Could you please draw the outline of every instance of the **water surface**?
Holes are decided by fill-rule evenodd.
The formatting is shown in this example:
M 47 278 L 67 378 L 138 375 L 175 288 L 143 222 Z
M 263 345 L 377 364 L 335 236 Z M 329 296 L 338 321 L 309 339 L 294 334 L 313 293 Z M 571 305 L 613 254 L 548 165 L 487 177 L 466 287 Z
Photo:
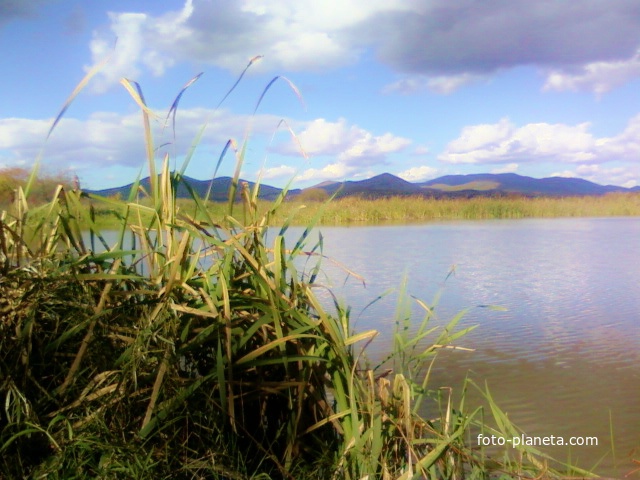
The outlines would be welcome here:
M 638 466 L 630 461 L 640 457 L 640 218 L 580 218 L 479 221 L 455 221 L 407 226 L 343 227 L 321 227 L 325 255 L 363 276 L 365 284 L 328 260 L 323 263 L 325 275 L 318 280 L 332 288 L 336 296 L 352 307 L 352 322 L 357 330 L 375 328 L 381 332 L 369 350 L 370 357 L 381 358 L 390 350 L 395 321 L 396 294 L 404 278 L 408 279 L 406 292 L 430 304 L 440 294 L 435 321 L 443 325 L 462 309 L 470 308 L 461 326 L 480 325 L 456 344 L 473 348 L 475 352 L 451 351 L 439 357 L 432 386 L 450 386 L 458 394 L 466 374 L 482 386 L 486 380 L 493 396 L 512 421 L 531 436 L 597 436 L 598 447 L 558 447 L 545 450 L 561 460 L 570 459 L 586 469 L 596 466 L 598 474 L 620 478 Z M 288 248 L 301 234 L 303 229 L 293 228 L 287 232 Z M 316 292 L 329 306 L 333 298 L 322 288 Z M 469 400 L 480 404 L 481 398 L 471 390 Z M 416 324 L 423 313 L 417 305 L 414 310 Z M 308 242 L 312 245 L 319 232 L 313 232 Z M 504 307 L 504 311 L 491 310 L 488 305 Z M 614 438 L 615 456 L 612 452 L 611 430 Z
M 397 289 L 406 275 L 408 293 L 429 302 L 440 292 L 442 297 L 435 311 L 443 324 L 464 307 L 472 307 L 463 324 L 480 326 L 458 343 L 477 350 L 473 352 L 451 352 L 441 358 L 434 383 L 459 388 L 466 373 L 481 385 L 486 380 L 496 401 L 528 435 L 598 436 L 599 447 L 559 447 L 547 450 L 561 459 L 577 459 L 580 466 L 592 467 L 605 455 L 597 471 L 605 475 L 621 477 L 635 467 L 630 458 L 640 459 L 640 236 L 640 218 L 582 218 L 448 222 L 411 226 L 357 227 L 321 227 L 326 255 L 344 264 L 365 278 L 366 286 L 325 261 L 327 276 L 324 280 L 352 307 L 357 329 L 375 328 L 382 332 L 371 352 L 389 351 L 394 325 L 395 296 L 389 295 L 360 313 L 366 305 L 388 289 Z M 487 305 L 506 307 L 506 311 L 492 311 Z M 611 427 L 614 435 L 615 457 L 611 452 Z

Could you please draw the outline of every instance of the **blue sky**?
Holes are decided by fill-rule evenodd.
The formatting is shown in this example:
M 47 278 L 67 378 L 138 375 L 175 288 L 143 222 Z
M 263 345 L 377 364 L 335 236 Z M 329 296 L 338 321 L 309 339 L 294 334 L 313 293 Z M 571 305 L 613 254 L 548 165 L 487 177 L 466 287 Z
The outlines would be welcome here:
M 513 172 L 534 177 L 574 176 L 605 184 L 640 185 L 640 3 L 636 0 L 534 0 L 340 0 L 170 0 L 162 1 L 0 0 L 0 167 L 31 166 L 44 144 L 42 164 L 47 171 L 77 173 L 85 188 L 98 189 L 130 183 L 145 166 L 143 129 L 140 110 L 120 83 L 121 77 L 137 81 L 157 118 L 153 122 L 158 162 L 168 153 L 174 166 L 180 164 L 202 125 L 208 125 L 186 173 L 202 180 L 212 177 L 219 156 L 229 138 L 240 144 L 251 129 L 242 177 L 254 181 L 261 172 L 264 183 L 281 186 L 295 176 L 294 187 L 305 187 L 327 180 L 357 180 L 388 172 L 414 182 L 457 173 Z M 89 69 L 109 57 L 106 64 L 74 101 L 45 146 L 46 133 L 64 102 Z M 168 109 L 184 84 L 202 71 L 203 75 L 182 96 L 176 118 L 176 132 L 163 128 Z M 214 109 L 249 62 L 256 55 L 261 55 L 220 109 Z M 300 91 L 302 102 L 285 80 L 275 81 L 254 117 L 252 111 L 265 88 L 275 76 L 285 77 Z M 235 164 L 232 154 L 225 159 L 217 175 L 231 175 Z

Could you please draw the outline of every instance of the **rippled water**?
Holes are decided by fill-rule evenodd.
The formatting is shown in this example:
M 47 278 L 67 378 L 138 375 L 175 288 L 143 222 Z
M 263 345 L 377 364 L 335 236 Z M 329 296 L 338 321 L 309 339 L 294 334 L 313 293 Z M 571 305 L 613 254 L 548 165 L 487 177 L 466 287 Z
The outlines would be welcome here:
M 462 324 L 480 326 L 457 343 L 476 350 L 472 352 L 448 352 L 440 357 L 432 385 L 453 387 L 458 392 L 467 373 L 480 385 L 487 381 L 494 399 L 508 414 L 510 419 L 530 436 L 597 436 L 599 447 L 558 447 L 545 450 L 561 460 L 571 459 L 583 468 L 596 467 L 598 474 L 619 478 L 639 466 L 630 459 L 640 459 L 640 218 L 585 218 L 447 222 L 410 226 L 354 227 L 322 227 L 324 254 L 363 276 L 367 286 L 329 261 L 324 261 L 325 283 L 352 308 L 352 318 L 358 331 L 376 327 L 381 333 L 368 353 L 382 357 L 390 348 L 395 319 L 396 298 L 392 293 L 362 311 L 370 302 L 391 289 L 397 290 L 406 275 L 408 293 L 429 303 L 440 292 L 442 297 L 435 311 L 442 325 L 463 308 L 471 307 Z M 296 241 L 303 230 L 291 228 L 286 237 Z M 506 307 L 505 311 L 490 310 L 487 305 Z M 480 396 L 470 392 L 470 400 L 480 403 Z M 328 305 L 332 297 L 318 289 Z M 611 428 L 616 455 L 612 454 Z
M 382 332 L 372 352 L 388 351 L 394 324 L 395 299 L 392 294 L 360 313 L 366 305 L 388 289 L 398 287 L 406 274 L 409 293 L 428 302 L 441 290 L 442 296 L 436 312 L 443 323 L 464 307 L 473 307 L 466 317 L 465 325 L 481 325 L 459 342 L 476 352 L 452 352 L 441 358 L 435 382 L 459 388 L 467 372 L 481 385 L 486 380 L 496 401 L 528 435 L 598 436 L 599 447 L 559 447 L 547 450 L 561 460 L 577 459 L 580 466 L 592 468 L 604 456 L 597 469 L 600 474 L 620 477 L 634 469 L 631 458 L 640 459 L 640 218 L 610 218 L 602 219 L 554 219 L 447 222 L 415 226 L 321 228 L 326 254 L 365 277 L 367 287 L 326 261 L 327 278 L 323 279 L 352 307 L 357 329 L 376 328 Z M 508 310 L 496 311 L 478 306 L 499 305 Z M 611 427 L 613 431 L 615 458 L 611 450 Z M 454 274 L 446 278 L 453 267 Z

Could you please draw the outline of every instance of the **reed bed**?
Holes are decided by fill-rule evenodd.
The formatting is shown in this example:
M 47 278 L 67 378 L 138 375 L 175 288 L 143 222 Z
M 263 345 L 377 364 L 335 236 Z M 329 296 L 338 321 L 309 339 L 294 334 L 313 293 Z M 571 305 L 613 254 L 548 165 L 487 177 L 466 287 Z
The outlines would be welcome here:
M 472 220 L 576 217 L 640 216 L 640 194 L 630 193 L 618 193 L 601 196 L 567 197 L 488 197 L 433 199 L 421 197 L 397 197 L 374 199 L 366 199 L 355 197 L 337 199 L 325 206 L 310 201 L 296 215 L 296 222 L 306 223 L 320 207 L 322 212 L 318 222 L 323 225 L 398 223 L 415 223 L 444 220 Z M 299 208 L 299 202 L 293 201 L 282 209 L 281 214 L 287 215 L 287 209 Z
M 281 226 L 286 220 L 294 225 L 303 226 L 314 220 L 317 225 L 337 226 L 345 225 L 407 224 L 446 220 L 473 220 L 541 218 L 594 217 L 640 216 L 640 193 L 614 193 L 601 196 L 561 197 L 487 197 L 436 199 L 420 197 L 396 197 L 373 199 L 353 197 L 335 199 L 330 202 L 301 201 L 294 198 L 285 200 L 269 217 L 271 226 Z M 95 208 L 96 222 L 103 228 L 118 228 L 118 215 L 122 215 L 123 207 L 118 211 L 112 206 Z M 207 207 L 210 215 L 218 217 L 224 213 L 225 203 L 209 203 Z M 195 205 L 188 199 L 178 199 L 177 203 L 183 210 L 196 211 Z M 271 207 L 271 202 L 257 200 L 257 210 L 264 215 Z
M 353 332 L 348 310 L 337 303 L 328 311 L 315 296 L 320 263 L 299 271 L 294 260 L 300 256 L 322 258 L 322 244 L 306 245 L 306 236 L 322 213 L 317 213 L 298 240 L 286 246 L 284 236 L 292 218 L 286 215 L 277 234 L 267 235 L 267 227 L 283 207 L 286 192 L 261 212 L 257 200 L 259 185 L 253 190 L 235 180 L 223 212 L 213 214 L 206 200 L 194 194 L 188 209 L 180 205 L 175 193 L 189 159 L 178 172 L 170 172 L 168 156 L 157 171 L 154 142 L 149 126 L 153 118 L 136 83 L 124 79 L 122 83 L 141 109 L 151 186 L 145 193 L 135 185 L 128 200 L 100 198 L 60 185 L 50 202 L 33 209 L 28 202 L 35 171 L 0 220 L 0 478 L 237 478 L 336 479 L 485 478 L 498 474 L 515 478 L 555 475 L 543 454 L 525 446 L 497 462 L 471 444 L 471 428 L 506 436 L 518 431 L 492 402 L 491 407 L 497 426 L 493 429 L 484 423 L 481 408 L 471 411 L 429 384 L 429 371 L 439 349 L 460 348 L 457 341 L 470 329 L 458 329 L 461 313 L 444 328 L 432 328 L 433 308 L 420 300 L 412 304 L 423 311 L 423 322 L 411 329 L 411 303 L 404 295 L 399 304 L 394 349 L 381 365 L 370 366 L 366 359 L 366 345 L 378 332 Z M 117 212 L 119 237 L 112 245 L 106 242 L 95 219 L 100 208 Z M 244 159 L 243 146 L 236 151 L 237 173 Z

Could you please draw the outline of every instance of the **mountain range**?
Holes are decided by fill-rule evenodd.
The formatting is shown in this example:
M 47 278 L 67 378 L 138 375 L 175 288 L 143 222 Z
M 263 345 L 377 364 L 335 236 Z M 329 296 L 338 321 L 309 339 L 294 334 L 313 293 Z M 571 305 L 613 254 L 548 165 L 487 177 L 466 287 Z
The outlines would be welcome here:
M 308 189 L 323 189 L 329 194 L 337 193 L 336 197 L 357 196 L 372 198 L 399 196 L 420 196 L 440 198 L 453 197 L 498 196 L 517 195 L 530 197 L 545 196 L 582 196 L 601 195 L 617 192 L 640 192 L 640 186 L 631 188 L 609 185 L 602 185 L 578 178 L 552 177 L 539 179 L 512 173 L 451 175 L 444 176 L 424 182 L 412 183 L 388 173 L 384 173 L 368 179 L 358 181 L 324 182 L 303 190 L 295 189 L 288 192 L 288 197 L 294 197 Z M 184 180 L 201 196 L 205 196 L 211 186 L 210 199 L 214 201 L 225 201 L 232 182 L 231 177 L 219 177 L 212 180 L 199 180 L 184 176 Z M 105 196 L 121 195 L 125 199 L 128 195 L 133 184 L 120 187 L 87 192 Z M 281 192 L 280 188 L 261 184 L 259 197 L 268 200 L 274 200 Z M 179 184 L 176 195 L 180 198 L 189 198 L 189 192 L 185 185 Z M 148 192 L 149 186 L 149 177 L 139 182 Z M 247 181 L 250 187 L 254 187 L 254 182 Z

